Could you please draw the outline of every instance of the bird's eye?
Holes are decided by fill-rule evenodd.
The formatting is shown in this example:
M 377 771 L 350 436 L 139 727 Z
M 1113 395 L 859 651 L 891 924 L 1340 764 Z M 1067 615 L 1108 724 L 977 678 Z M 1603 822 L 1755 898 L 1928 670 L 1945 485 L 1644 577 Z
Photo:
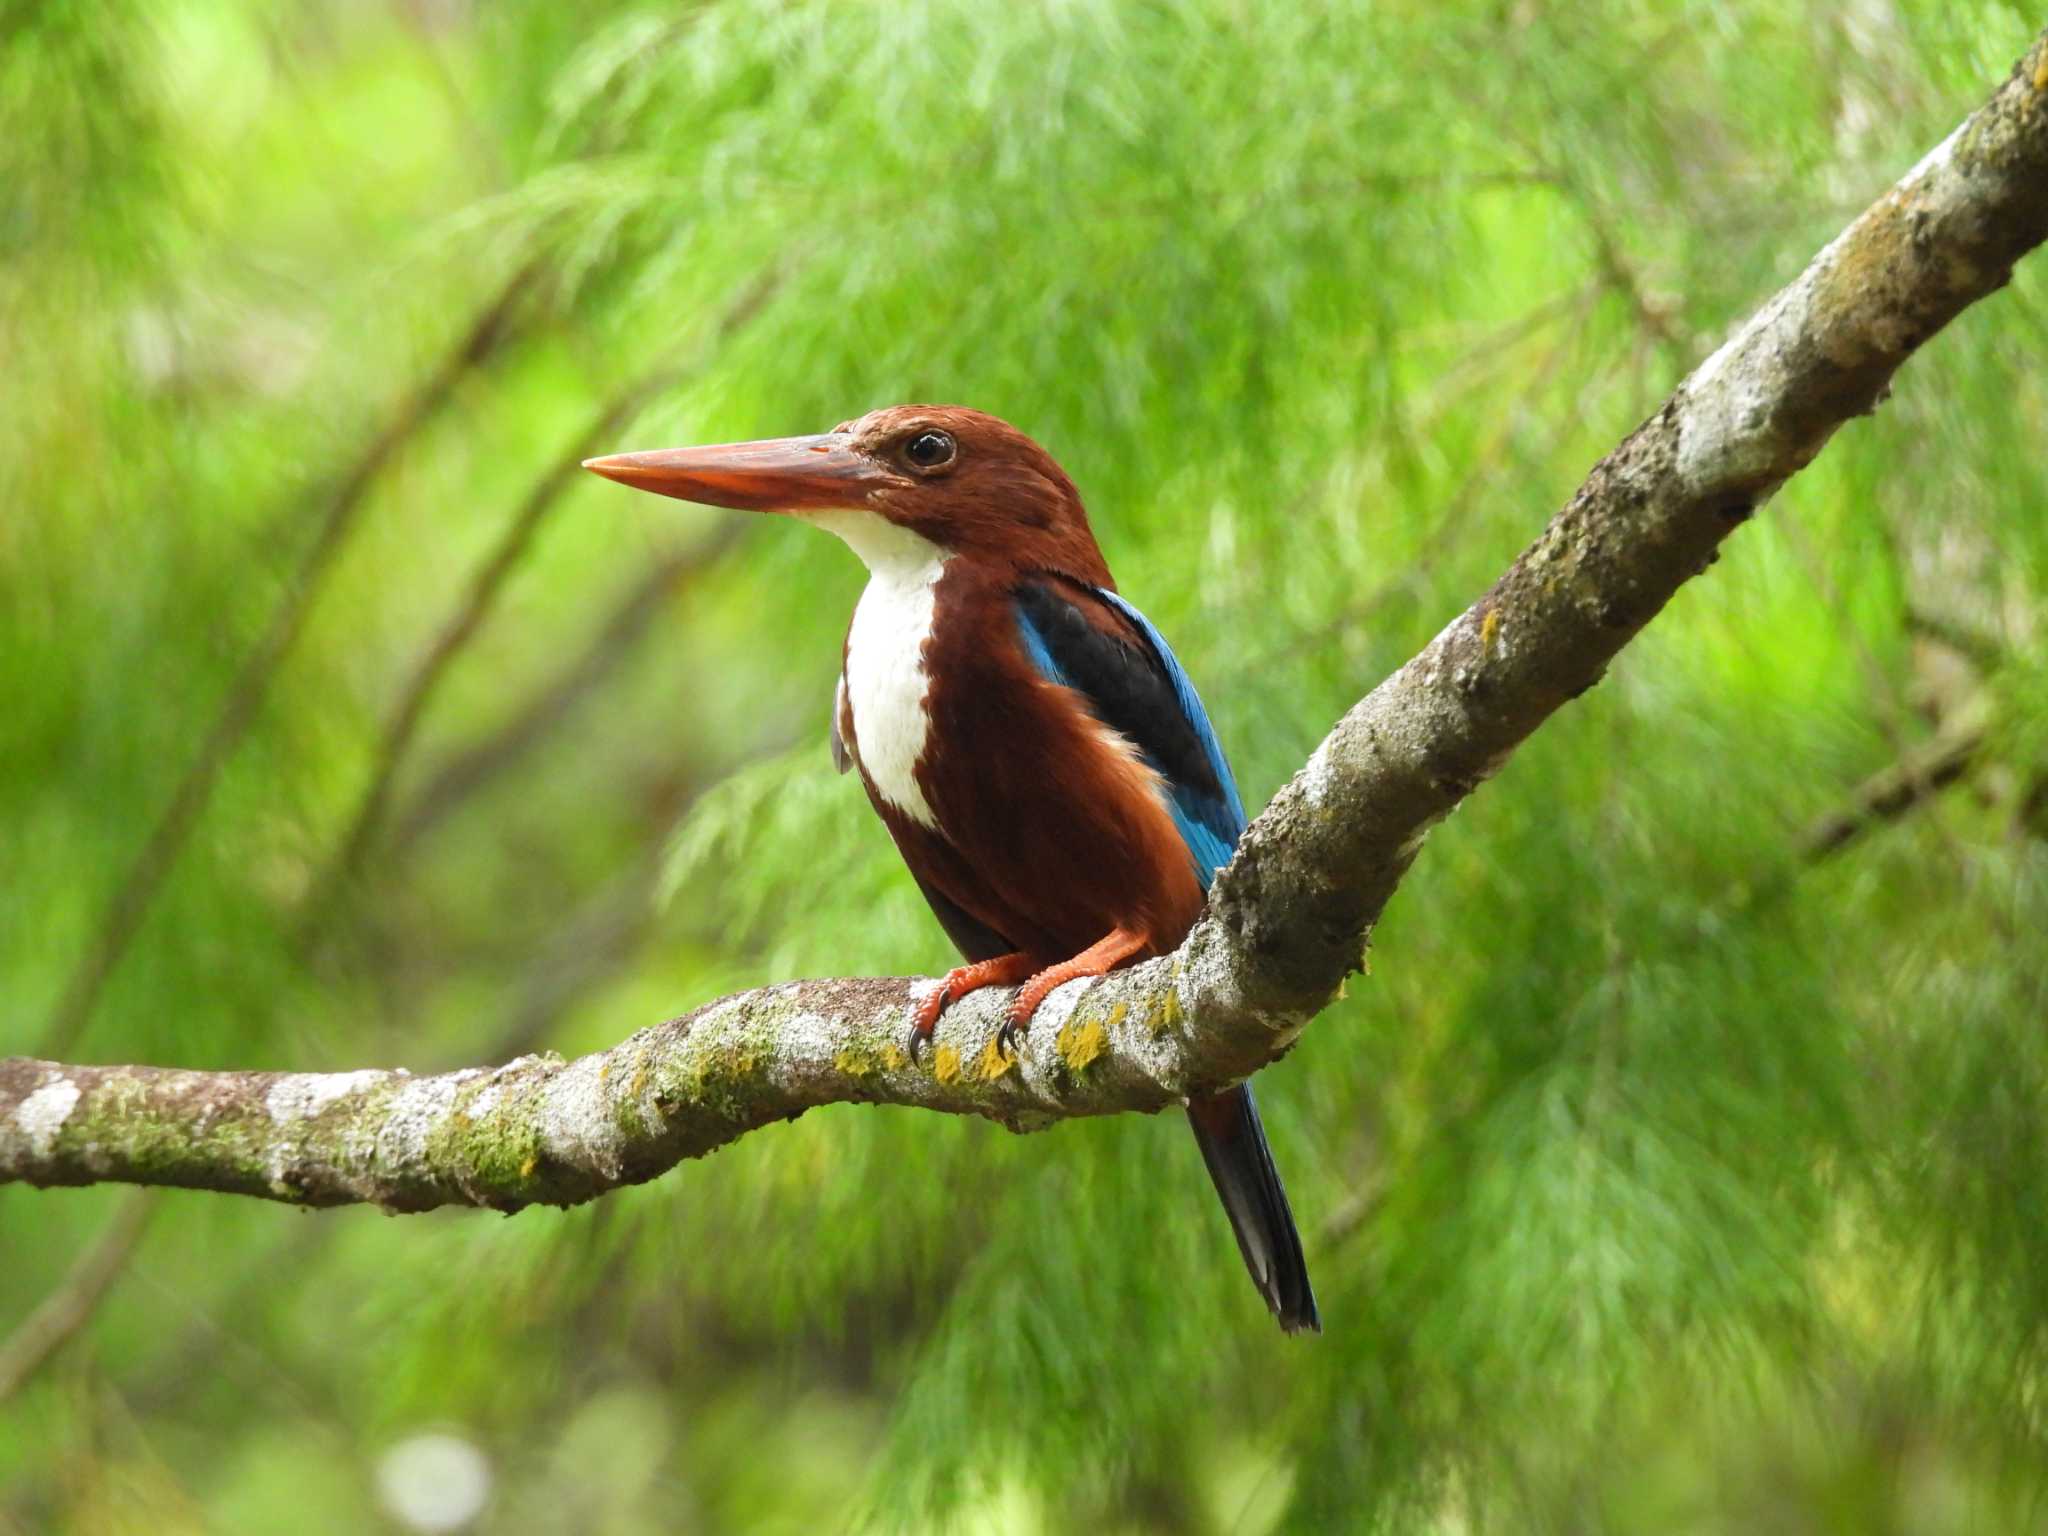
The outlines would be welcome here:
M 906 458 L 912 465 L 922 469 L 933 469 L 949 463 L 955 456 L 956 448 L 953 438 L 943 431 L 927 430 L 916 434 L 905 443 L 903 451 Z

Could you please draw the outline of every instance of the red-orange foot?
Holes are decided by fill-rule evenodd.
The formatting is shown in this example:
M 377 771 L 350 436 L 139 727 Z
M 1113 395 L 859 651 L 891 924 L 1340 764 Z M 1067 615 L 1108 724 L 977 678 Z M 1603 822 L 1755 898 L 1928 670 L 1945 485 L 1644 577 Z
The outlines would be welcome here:
M 1103 975 L 1150 947 L 1150 937 L 1119 926 L 1079 955 L 1032 975 L 1019 992 L 997 1037 L 999 1051 L 1017 1052 L 1019 1036 L 1028 1032 L 1030 1021 L 1047 996 L 1060 985 L 1075 979 Z
M 939 986 L 914 1009 L 908 1037 L 908 1053 L 913 1063 L 917 1062 L 922 1045 L 932 1036 L 941 1013 L 952 1002 L 984 987 L 1017 985 L 1033 973 L 1034 963 L 1030 956 L 1018 952 L 955 968 L 944 977 Z

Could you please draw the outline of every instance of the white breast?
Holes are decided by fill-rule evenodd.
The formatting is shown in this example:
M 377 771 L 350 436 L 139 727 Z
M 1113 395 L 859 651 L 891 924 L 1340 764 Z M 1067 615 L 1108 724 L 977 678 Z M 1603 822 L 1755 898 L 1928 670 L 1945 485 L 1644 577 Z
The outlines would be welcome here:
M 808 513 L 808 519 L 841 536 L 867 564 L 872 575 L 854 614 L 848 641 L 844 680 L 860 765 L 876 790 L 898 810 L 929 828 L 938 824 L 914 772 L 930 731 L 925 699 L 930 685 L 923 651 L 932 629 L 936 588 L 948 554 L 938 546 L 869 512 Z

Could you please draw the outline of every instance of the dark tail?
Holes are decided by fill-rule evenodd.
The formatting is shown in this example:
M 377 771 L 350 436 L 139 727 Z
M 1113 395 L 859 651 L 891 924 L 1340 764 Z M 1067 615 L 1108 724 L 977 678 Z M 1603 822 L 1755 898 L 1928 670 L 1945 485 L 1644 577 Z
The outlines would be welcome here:
M 1242 1086 L 1213 1098 L 1189 1100 L 1188 1113 L 1194 1135 L 1229 1218 L 1247 1269 L 1285 1332 L 1322 1331 L 1298 1233 L 1249 1086 Z

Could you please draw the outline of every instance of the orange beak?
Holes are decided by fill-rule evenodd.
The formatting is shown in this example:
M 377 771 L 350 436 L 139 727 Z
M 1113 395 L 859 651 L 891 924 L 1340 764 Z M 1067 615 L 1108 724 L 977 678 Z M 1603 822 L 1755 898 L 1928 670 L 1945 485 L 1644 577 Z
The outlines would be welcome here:
M 678 449 L 626 453 L 584 460 L 583 467 L 622 484 L 693 502 L 732 509 L 771 512 L 863 507 L 871 491 L 894 480 L 885 468 L 853 449 L 851 434 L 828 434 Z

